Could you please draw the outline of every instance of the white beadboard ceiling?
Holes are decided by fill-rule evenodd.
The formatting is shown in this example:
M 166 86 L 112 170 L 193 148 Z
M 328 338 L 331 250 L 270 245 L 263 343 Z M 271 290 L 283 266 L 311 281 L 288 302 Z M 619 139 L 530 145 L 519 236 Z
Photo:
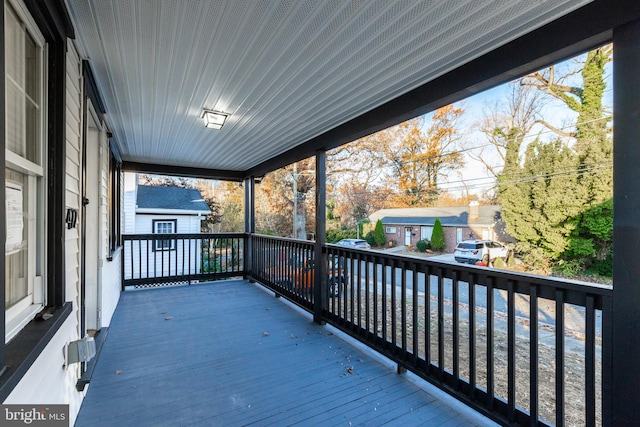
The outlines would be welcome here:
M 89 60 L 107 109 L 106 118 L 124 161 L 224 170 L 245 171 L 374 108 L 465 63 L 588 3 L 590 0 L 405 0 L 66 0 L 76 33 L 76 43 L 82 56 Z M 223 130 L 206 129 L 200 117 L 203 109 L 219 110 L 231 114 Z

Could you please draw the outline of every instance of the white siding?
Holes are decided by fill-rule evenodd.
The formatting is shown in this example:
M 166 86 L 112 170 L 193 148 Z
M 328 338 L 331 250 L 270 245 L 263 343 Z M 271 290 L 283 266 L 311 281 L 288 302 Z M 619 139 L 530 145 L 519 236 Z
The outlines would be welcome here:
M 109 165 L 110 151 L 107 138 L 103 131 L 100 138 L 100 172 L 101 176 L 100 183 L 100 210 L 99 214 L 100 220 L 100 244 L 99 255 L 102 267 L 100 271 L 101 276 L 99 279 L 101 285 L 99 299 L 101 303 L 100 327 L 104 327 L 109 325 L 119 299 L 122 281 L 120 264 L 121 260 L 121 251 L 111 262 L 106 259 L 110 256 L 109 239 L 109 232 L 110 228 L 109 217 L 109 205 L 108 201 L 109 187 Z
M 70 404 L 70 421 L 69 425 L 73 425 L 83 399 L 84 393 L 76 391 L 75 385 L 79 376 L 79 364 L 71 365 L 68 369 L 64 369 L 64 347 L 72 340 L 77 339 L 77 324 L 76 319 L 72 314 L 64 323 L 11 393 L 3 403 L 8 404 Z
M 155 277 L 173 275 L 196 274 L 200 273 L 201 242 L 195 239 L 176 242 L 174 250 L 154 251 L 152 242 L 127 242 L 124 249 L 124 260 L 133 260 L 133 267 L 130 261 L 125 262 L 125 278 Z M 176 233 L 200 233 L 200 217 L 192 215 L 146 215 L 136 214 L 135 219 L 135 234 L 153 234 L 153 220 L 176 220 Z
M 135 219 L 136 201 L 136 175 L 132 173 L 123 173 L 124 178 L 123 205 L 122 203 L 123 213 L 123 228 L 122 230 L 123 234 L 131 234 L 136 233 Z
M 67 369 L 63 369 L 65 344 L 80 338 L 79 323 L 80 316 L 79 303 L 79 289 L 80 241 L 78 228 L 66 230 L 65 243 L 66 295 L 67 301 L 73 302 L 73 311 L 25 375 L 3 403 L 10 404 L 53 404 L 58 403 L 70 405 L 70 425 L 73 425 L 81 404 L 84 394 L 76 391 L 75 385 L 80 375 L 80 364 L 75 364 Z M 66 184 L 65 203 L 67 208 L 80 209 L 80 184 L 81 170 L 80 153 L 82 129 L 82 83 L 81 64 L 73 44 L 70 42 L 67 54 L 66 105 Z

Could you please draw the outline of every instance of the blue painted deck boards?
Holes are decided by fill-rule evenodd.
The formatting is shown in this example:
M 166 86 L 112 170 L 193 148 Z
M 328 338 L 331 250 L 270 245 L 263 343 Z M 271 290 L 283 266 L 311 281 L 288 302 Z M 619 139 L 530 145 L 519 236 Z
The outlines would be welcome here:
M 318 426 L 399 425 L 460 426 L 484 424 L 474 417 L 469 418 L 458 410 L 462 404 L 446 403 L 400 375 L 367 352 L 333 335 L 329 328 L 312 323 L 310 318 L 245 281 L 233 280 L 191 286 L 128 292 L 122 295 L 75 426 L 177 426 L 181 425 L 228 426 L 252 425 L 265 426 Z

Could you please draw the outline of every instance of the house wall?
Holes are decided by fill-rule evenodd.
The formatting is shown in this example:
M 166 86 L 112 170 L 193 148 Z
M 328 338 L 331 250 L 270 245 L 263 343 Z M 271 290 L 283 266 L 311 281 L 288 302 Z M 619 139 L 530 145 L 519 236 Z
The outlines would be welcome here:
M 444 252 L 449 253 L 453 253 L 458 242 L 458 231 L 460 228 L 462 235 L 462 240 L 475 239 L 483 239 L 485 235 L 490 239 L 495 239 L 495 234 L 492 228 L 488 227 L 477 226 L 467 227 L 469 226 L 460 227 L 443 225 L 443 229 L 445 236 L 445 247 Z M 420 240 L 421 234 L 421 225 L 413 225 L 409 226 L 396 224 L 384 224 L 385 231 L 390 227 L 395 227 L 396 233 L 385 233 L 387 241 L 394 241 L 396 245 L 405 245 L 405 227 L 412 227 L 411 238 L 411 244 L 414 245 Z M 426 226 L 432 226 L 432 224 L 422 224 Z
M 100 139 L 100 157 L 99 214 L 100 226 L 99 259 L 100 275 L 99 279 L 100 283 L 98 299 L 101 305 L 100 326 L 105 327 L 109 326 L 112 317 L 119 300 L 122 281 L 121 267 L 122 255 L 122 251 L 118 251 L 109 262 L 110 249 L 109 244 L 109 232 L 110 228 L 109 217 L 109 170 L 110 148 L 105 132 L 102 132 Z
M 132 234 L 136 233 L 136 224 L 135 213 L 137 196 L 136 189 L 137 191 L 136 182 L 136 175 L 132 173 L 123 173 L 124 177 L 124 181 L 123 202 L 121 206 L 123 207 L 123 223 L 122 232 L 125 234 Z
M 153 243 L 149 242 L 148 244 L 135 242 L 125 245 L 123 253 L 124 259 L 142 260 L 138 265 L 137 261 L 133 266 L 128 262 L 124 264 L 125 279 L 133 278 L 190 274 L 200 274 L 201 246 L 199 241 L 193 239 L 184 242 L 180 241 L 176 243 L 174 250 L 153 251 Z M 190 215 L 135 214 L 134 219 L 134 234 L 153 234 L 153 220 L 176 220 L 176 233 L 200 233 L 202 217 Z
M 64 369 L 64 348 L 70 341 L 81 339 L 79 302 L 80 288 L 80 231 L 78 227 L 66 230 L 65 241 L 66 300 L 73 302 L 73 312 L 66 320 L 27 372 L 5 400 L 4 404 L 70 404 L 70 426 L 74 423 L 76 416 L 85 393 L 76 391 L 75 384 L 81 375 L 79 363 Z M 66 160 L 65 201 L 66 207 L 80 210 L 81 170 L 82 112 L 82 81 L 81 64 L 74 46 L 69 42 L 66 60 L 67 77 L 66 82 Z

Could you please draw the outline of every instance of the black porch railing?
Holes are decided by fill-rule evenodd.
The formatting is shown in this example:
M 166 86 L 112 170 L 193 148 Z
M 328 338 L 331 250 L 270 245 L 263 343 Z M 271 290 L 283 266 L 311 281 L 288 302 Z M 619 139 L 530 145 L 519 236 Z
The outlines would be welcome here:
M 231 277 L 243 276 L 246 235 L 239 233 L 218 233 L 214 234 L 196 233 L 194 234 L 133 234 L 123 235 L 123 246 L 124 254 L 122 267 L 123 289 L 128 286 L 141 287 L 150 287 L 165 286 L 169 284 L 189 284 L 200 281 L 216 280 Z
M 323 298 L 321 318 L 397 362 L 399 371 L 407 369 L 445 390 L 485 414 L 505 424 L 536 425 L 597 425 L 609 419 L 602 377 L 603 363 L 607 363 L 610 345 L 601 341 L 610 339 L 611 287 L 510 272 L 491 268 L 436 262 L 423 258 L 398 256 L 375 251 L 354 250 L 332 245 L 322 247 L 328 275 L 322 282 L 323 290 L 313 295 L 314 245 L 308 242 L 254 235 L 251 239 L 252 278 L 308 310 L 314 311 L 314 298 Z

